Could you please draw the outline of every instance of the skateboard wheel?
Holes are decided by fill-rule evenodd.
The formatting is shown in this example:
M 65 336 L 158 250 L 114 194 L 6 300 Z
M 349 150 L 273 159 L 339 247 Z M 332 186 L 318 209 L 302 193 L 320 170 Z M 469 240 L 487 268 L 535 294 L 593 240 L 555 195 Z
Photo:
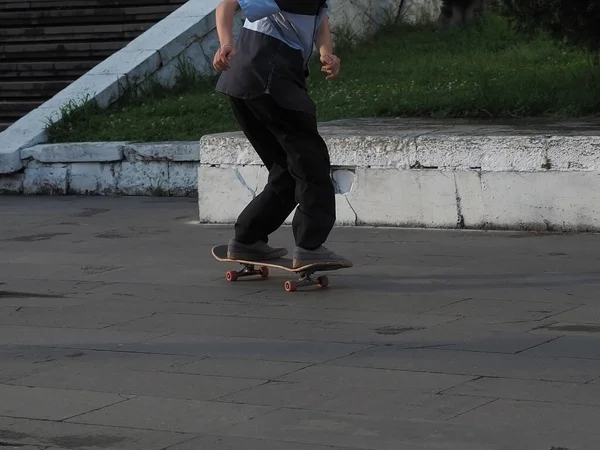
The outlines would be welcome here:
M 226 274 L 226 279 L 231 282 L 235 281 L 238 279 L 238 275 L 237 272 L 233 271 L 228 271 Z
M 327 276 L 321 276 L 317 278 L 318 283 L 321 288 L 326 288 L 329 284 L 329 280 Z
M 296 291 L 297 287 L 295 283 L 291 281 L 286 281 L 284 285 L 284 289 L 288 292 L 292 292 Z
M 263 266 L 259 268 L 259 271 L 262 278 L 267 278 L 269 275 L 269 268 L 265 266 Z

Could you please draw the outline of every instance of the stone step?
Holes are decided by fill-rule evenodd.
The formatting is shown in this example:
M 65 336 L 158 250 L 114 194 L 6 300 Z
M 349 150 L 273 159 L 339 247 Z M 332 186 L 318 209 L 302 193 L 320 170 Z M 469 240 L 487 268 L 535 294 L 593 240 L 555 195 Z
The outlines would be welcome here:
M 77 41 L 112 40 L 132 40 L 153 26 L 156 22 L 141 22 L 143 23 L 123 24 L 118 24 L 71 26 L 11 28 L 0 29 L 0 41 L 4 44 L 24 42 L 57 42 L 79 40 Z
M 130 40 L 120 40 L 122 41 L 102 42 L 73 42 L 61 44 L 34 43 L 30 44 L 23 43 L 11 44 L 0 47 L 0 53 L 4 53 L 4 62 L 21 62 L 19 63 L 46 61 L 68 61 L 98 59 L 105 59 L 128 44 Z
M 8 0 L 0 2 L 0 11 L 10 11 L 49 9 L 56 9 L 91 8 L 100 8 L 110 6 L 114 7 L 135 6 L 140 5 L 140 0 L 113 0 L 110 2 L 103 0 L 70 0 L 67 2 L 63 0 Z M 187 0 L 144 0 L 143 5 L 181 5 L 187 2 Z
M 8 119 L 12 119 L 16 120 L 23 116 L 34 109 L 40 106 L 44 102 L 40 100 L 34 101 L 0 101 L 0 121 Z
M 31 10 L 3 12 L 0 27 L 5 28 L 40 26 L 46 26 L 96 24 L 132 22 L 157 22 L 178 8 L 178 5 L 157 5 L 153 6 L 143 6 L 115 8 L 91 8 L 58 10 L 54 9 L 46 10 Z
M 2 81 L 29 81 L 32 79 L 40 80 L 50 78 L 56 78 L 60 77 L 69 79 L 79 77 L 97 65 L 102 59 L 90 60 L 60 62 L 31 62 L 27 63 L 15 62 L 0 62 L 0 90 Z
M 15 102 L 20 100 L 33 101 L 36 99 L 47 99 L 59 92 L 75 80 L 53 80 L 51 81 L 18 81 L 2 82 L 0 86 L 0 101 L 11 101 Z

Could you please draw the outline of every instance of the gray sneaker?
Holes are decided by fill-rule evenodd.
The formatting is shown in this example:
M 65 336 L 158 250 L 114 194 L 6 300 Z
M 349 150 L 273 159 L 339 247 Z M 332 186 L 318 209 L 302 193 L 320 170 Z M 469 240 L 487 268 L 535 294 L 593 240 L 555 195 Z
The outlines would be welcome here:
M 284 248 L 274 248 L 268 245 L 267 243 L 260 241 L 253 244 L 244 244 L 232 239 L 228 244 L 228 258 L 236 260 L 263 261 L 279 259 L 287 255 L 288 251 Z
M 293 269 L 312 264 L 325 263 L 336 264 L 340 264 L 346 267 L 352 267 L 353 263 L 349 260 L 329 250 L 323 246 L 322 246 L 314 250 L 309 250 L 298 247 L 295 247 L 293 254 Z

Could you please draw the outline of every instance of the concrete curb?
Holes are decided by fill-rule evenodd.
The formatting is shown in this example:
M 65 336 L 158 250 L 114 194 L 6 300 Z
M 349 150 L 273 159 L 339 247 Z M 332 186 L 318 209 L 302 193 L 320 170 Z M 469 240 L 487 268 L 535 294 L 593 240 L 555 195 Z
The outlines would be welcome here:
M 587 230 L 600 230 L 600 121 L 512 121 L 503 123 L 487 121 L 442 121 L 407 119 L 374 120 L 364 119 L 331 122 L 321 126 L 321 131 L 329 145 L 337 194 L 337 225 L 365 225 L 410 227 Z M 199 218 L 202 223 L 232 223 L 243 208 L 266 183 L 266 171 L 240 132 L 202 137 L 198 174 Z
M 14 174 L 0 175 L 0 193 L 11 194 L 82 195 L 118 195 L 197 196 L 198 142 L 169 142 L 149 143 L 107 142 L 102 143 L 41 144 L 21 151 L 22 170 Z
M 597 231 L 600 227 L 600 121 L 551 122 L 547 121 L 508 122 L 395 119 L 381 120 L 359 119 L 320 124 L 320 129 L 329 146 L 333 165 L 332 175 L 337 193 L 337 224 L 407 227 Z M 175 142 L 141 143 L 123 142 L 56 144 L 42 144 L 20 151 L 20 160 L 23 167 L 19 172 L 0 176 L 0 194 L 198 196 L 200 222 L 205 223 L 232 223 L 248 201 L 260 191 L 266 182 L 266 171 L 241 132 L 204 136 L 199 142 Z

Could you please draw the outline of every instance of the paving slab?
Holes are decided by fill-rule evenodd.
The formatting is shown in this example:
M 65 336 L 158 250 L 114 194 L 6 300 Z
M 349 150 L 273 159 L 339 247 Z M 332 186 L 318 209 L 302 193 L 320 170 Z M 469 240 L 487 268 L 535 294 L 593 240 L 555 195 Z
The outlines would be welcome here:
M 165 336 L 137 343 L 119 345 L 119 349 L 123 351 L 142 353 L 151 353 L 173 355 L 221 357 L 232 358 L 270 360 L 276 361 L 320 363 L 338 358 L 371 347 L 371 345 L 346 343 L 275 339 L 191 335 L 172 333 Z
M 253 317 L 246 317 L 175 314 L 164 314 L 158 313 L 150 316 L 127 322 L 113 327 L 115 330 L 130 332 L 149 332 L 153 331 L 167 333 L 197 334 L 207 336 L 214 336 L 250 338 L 265 338 L 287 340 L 303 340 L 325 342 L 373 343 L 392 343 L 396 341 L 395 334 L 388 331 L 390 329 L 419 329 L 425 325 L 436 325 L 453 319 L 453 317 L 421 316 L 418 320 L 412 319 L 392 318 L 381 316 L 378 323 L 357 323 L 339 322 L 332 320 L 308 320 Z
M 253 419 L 273 410 L 273 408 L 251 405 L 243 405 L 204 401 L 154 397 L 145 397 L 141 396 L 115 405 L 114 408 L 105 408 L 75 417 L 68 422 L 97 425 L 116 426 L 149 430 L 170 431 L 182 433 L 204 433 L 219 430 L 235 424 Z
M 59 280 L 50 280 L 42 278 L 31 278 L 31 273 L 29 278 L 24 278 L 14 279 L 3 277 L 0 283 L 0 306 L 29 307 L 55 307 L 77 306 L 85 303 L 85 299 L 77 296 L 79 293 L 82 297 L 103 284 L 96 282 L 83 282 Z
M 240 377 L 251 379 L 272 380 L 307 367 L 310 363 L 304 363 L 250 359 L 208 357 L 201 359 L 175 365 L 169 370 L 178 373 L 219 376 L 226 377 Z
M 342 382 L 338 384 L 329 384 L 272 382 L 223 397 L 220 401 L 244 404 L 251 404 L 281 408 L 291 408 L 315 411 L 323 411 L 358 414 L 373 417 L 391 417 L 412 420 L 427 420 L 444 421 L 493 401 L 494 399 L 465 396 L 436 394 L 417 383 L 400 385 L 395 385 L 393 390 L 378 388 L 376 383 L 365 383 L 353 386 Z
M 600 343 L 598 334 L 595 333 L 590 336 L 563 336 L 541 345 L 527 350 L 524 354 L 533 357 L 558 358 L 575 358 L 589 360 L 600 360 Z M 554 331 L 553 334 L 560 333 L 560 331 Z
M 0 341 L 5 345 L 41 346 L 75 348 L 102 349 L 114 349 L 126 343 L 138 342 L 166 334 L 158 332 L 130 332 L 101 329 L 70 328 L 34 326 L 0 325 Z
M 60 367 L 15 380 L 10 384 L 31 387 L 42 387 L 135 395 L 151 395 L 168 398 L 210 400 L 254 386 L 264 383 L 266 380 L 213 376 L 157 371 L 124 369 L 118 366 L 108 365 L 81 366 L 81 364 L 67 364 Z
M 124 401 L 129 397 L 113 393 L 99 393 L 79 390 L 35 388 L 20 386 L 12 386 L 0 383 L 0 397 L 3 401 L 0 405 L 0 416 L 54 420 L 62 420 Z
M 121 427 L 107 427 L 91 425 L 75 424 L 59 421 L 19 419 L 0 417 L 0 439 L 6 442 L 15 444 L 15 448 L 19 449 L 26 448 L 49 450 L 66 450 L 84 448 L 111 450 L 159 450 L 196 438 L 195 434 L 143 430 Z
M 486 377 L 470 381 L 443 391 L 448 394 L 490 398 L 495 399 L 506 399 L 551 402 L 555 403 L 600 406 L 600 386 L 592 384 L 575 384 L 533 380 L 524 380 Z
M 426 327 L 451 322 L 462 317 L 455 315 L 425 314 L 419 314 L 403 312 L 388 312 L 384 313 L 377 311 L 329 308 L 325 305 L 317 310 L 312 307 L 304 307 L 300 304 L 293 307 L 283 304 L 256 308 L 251 311 L 242 313 L 241 316 L 245 317 L 275 319 L 285 319 L 302 320 L 325 321 L 339 323 L 351 323 L 395 326 L 418 327 Z
M 430 313 L 467 317 L 486 317 L 497 319 L 540 320 L 560 314 L 577 307 L 567 303 L 562 304 L 556 301 L 552 304 L 523 300 L 506 305 L 508 301 L 476 298 L 468 298 L 434 310 Z
M 6 447 L 64 450 L 75 448 L 150 450 L 259 450 L 501 450 L 562 448 L 584 450 L 598 447 L 600 357 L 598 235 L 368 228 L 335 228 L 330 247 L 354 260 L 354 268 L 330 274 L 330 288 L 285 293 L 281 287 L 289 274 L 274 272 L 270 278 L 226 283 L 223 273 L 237 265 L 217 263 L 210 255 L 210 246 L 229 240 L 232 227 L 198 225 L 196 200 L 143 197 L 0 197 L 0 443 Z M 291 247 L 291 229 L 284 227 L 273 235 L 272 244 Z
M 72 306 L 55 308 L 41 307 L 30 307 L 0 306 L 0 325 L 17 325 L 62 328 L 99 329 L 107 327 L 112 325 L 116 325 L 144 317 L 152 313 L 141 311 L 131 311 L 127 312 L 123 311 L 108 310 L 104 307 L 84 306 Z
M 497 450 L 508 450 L 516 448 L 535 448 L 550 449 L 552 438 L 547 436 L 538 435 L 535 431 L 524 429 L 519 432 L 509 428 L 500 429 L 492 425 L 475 427 L 471 425 L 435 421 L 405 420 L 395 418 L 303 410 L 285 408 L 230 428 L 220 433 L 229 436 L 255 438 L 269 440 L 286 440 L 311 444 L 315 443 L 359 449 L 379 450 L 416 449 L 420 447 L 426 449 Z
M 438 373 L 423 373 L 394 370 L 348 367 L 322 364 L 303 369 L 281 377 L 280 381 L 299 382 L 317 385 L 332 385 L 348 387 L 368 387 L 372 389 L 395 390 L 402 390 L 408 386 L 412 389 L 418 391 L 437 392 L 473 380 L 474 377 L 467 375 L 457 375 Z
M 600 419 L 600 406 L 577 405 L 545 402 L 498 399 L 477 409 L 451 419 L 448 423 L 455 423 L 475 427 L 486 426 L 493 423 L 498 429 L 515 428 L 530 430 L 538 435 L 537 441 L 538 445 L 524 448 L 565 448 L 571 450 L 587 450 L 596 448 L 600 439 L 600 435 L 597 424 Z M 544 442 L 550 445 L 543 446 Z
M 167 450 L 196 450 L 200 449 L 221 450 L 279 450 L 283 449 L 290 450 L 350 450 L 350 447 L 343 447 L 324 445 L 317 445 L 285 441 L 278 441 L 258 439 L 239 438 L 223 436 L 203 436 L 171 447 Z
M 504 354 L 450 350 L 442 348 L 432 348 L 408 349 L 396 346 L 379 346 L 337 359 L 327 364 L 344 366 L 402 370 L 429 373 L 443 373 L 463 375 L 524 379 L 581 383 L 586 383 L 600 376 L 600 360 L 566 358 L 550 358 L 532 357 L 525 352 L 518 354 Z

